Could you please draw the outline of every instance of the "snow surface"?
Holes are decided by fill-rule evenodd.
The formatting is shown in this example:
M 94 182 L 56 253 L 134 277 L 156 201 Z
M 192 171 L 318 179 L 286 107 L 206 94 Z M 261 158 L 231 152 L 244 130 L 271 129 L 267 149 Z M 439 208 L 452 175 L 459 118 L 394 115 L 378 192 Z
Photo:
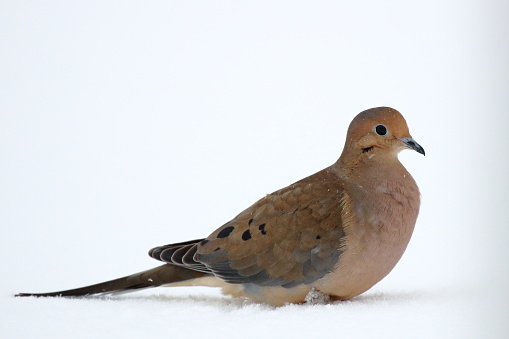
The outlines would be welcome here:
M 114 338 L 151 337 L 188 338 L 271 337 L 426 338 L 507 338 L 509 315 L 507 247 L 509 210 L 507 204 L 507 115 L 509 83 L 507 5 L 503 2 L 432 0 L 424 2 L 259 1 L 247 3 L 231 1 L 71 2 L 3 1 L 0 12 L 0 225 L 1 229 L 0 336 L 4 338 Z M 105 281 L 158 265 L 145 254 L 152 246 L 204 237 L 260 197 L 330 165 L 340 155 L 349 121 L 361 110 L 380 105 L 392 106 L 404 113 L 414 138 L 426 149 L 426 158 L 414 152 L 404 152 L 399 156 L 421 187 L 422 207 L 415 233 L 403 259 L 389 276 L 365 294 L 346 302 L 291 305 L 277 308 L 226 297 L 213 288 L 159 288 L 112 298 L 12 298 L 13 293 L 54 291 Z

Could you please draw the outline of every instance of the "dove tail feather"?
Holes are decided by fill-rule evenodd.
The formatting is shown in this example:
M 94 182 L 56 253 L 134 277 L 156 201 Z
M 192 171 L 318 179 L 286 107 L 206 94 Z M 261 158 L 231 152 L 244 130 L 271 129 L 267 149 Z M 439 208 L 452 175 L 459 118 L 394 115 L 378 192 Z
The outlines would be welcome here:
M 108 281 L 88 286 L 74 289 L 45 293 L 21 293 L 14 295 L 17 297 L 26 297 L 30 296 L 37 297 L 72 297 L 77 296 L 117 294 L 137 291 L 137 290 L 154 287 L 197 278 L 210 275 L 209 274 L 180 267 L 169 264 L 166 264 L 152 269 L 133 274 L 128 276 Z

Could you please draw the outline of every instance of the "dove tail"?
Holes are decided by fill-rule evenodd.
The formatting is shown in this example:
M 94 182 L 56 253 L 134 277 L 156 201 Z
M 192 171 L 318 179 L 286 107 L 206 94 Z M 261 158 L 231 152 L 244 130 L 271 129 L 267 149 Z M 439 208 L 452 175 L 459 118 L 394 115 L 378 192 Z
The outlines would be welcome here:
M 133 274 L 128 276 L 80 288 L 54 292 L 44 293 L 21 293 L 14 295 L 17 297 L 26 297 L 30 296 L 39 297 L 54 297 L 58 296 L 67 297 L 93 295 L 101 294 L 105 295 L 132 292 L 137 290 L 154 287 L 192 279 L 208 276 L 209 274 L 188 269 L 169 264 L 166 264 L 152 269 Z

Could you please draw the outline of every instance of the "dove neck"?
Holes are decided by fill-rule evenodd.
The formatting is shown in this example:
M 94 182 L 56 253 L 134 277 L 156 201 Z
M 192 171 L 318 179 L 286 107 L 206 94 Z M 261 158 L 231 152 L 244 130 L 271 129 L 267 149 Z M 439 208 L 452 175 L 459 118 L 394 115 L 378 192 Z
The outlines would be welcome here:
M 359 157 L 348 157 L 344 153 L 332 167 L 340 176 L 345 177 L 355 182 L 361 183 L 365 181 L 370 183 L 374 179 L 386 180 L 391 178 L 412 177 L 398 159 L 397 154 L 379 154 L 383 152 L 373 150 L 372 154 L 363 154 Z

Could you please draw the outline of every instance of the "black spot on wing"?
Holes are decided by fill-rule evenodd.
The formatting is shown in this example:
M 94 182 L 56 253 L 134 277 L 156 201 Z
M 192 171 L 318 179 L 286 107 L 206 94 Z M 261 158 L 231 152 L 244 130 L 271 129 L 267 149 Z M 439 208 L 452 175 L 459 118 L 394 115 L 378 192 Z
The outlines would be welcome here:
M 260 225 L 258 226 L 260 227 L 258 227 L 261 232 L 262 235 L 266 235 L 267 231 L 266 233 L 265 228 L 266 224 L 264 223 Z
M 246 230 L 242 235 L 242 240 L 246 241 L 252 238 L 251 234 L 249 230 Z
M 225 238 L 229 236 L 230 234 L 234 229 L 234 227 L 232 226 L 228 226 L 223 229 L 217 234 L 217 238 Z

